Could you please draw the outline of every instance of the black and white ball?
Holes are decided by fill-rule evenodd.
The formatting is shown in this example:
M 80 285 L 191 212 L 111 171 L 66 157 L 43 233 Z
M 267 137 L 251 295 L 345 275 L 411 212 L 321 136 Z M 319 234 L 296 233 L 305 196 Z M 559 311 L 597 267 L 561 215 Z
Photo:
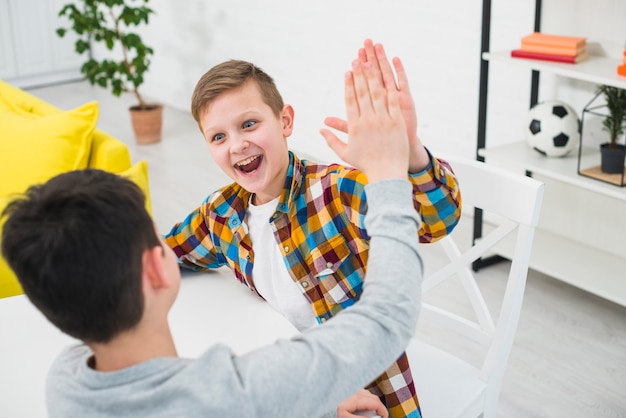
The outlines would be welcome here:
M 580 121 L 574 109 L 566 103 L 559 101 L 546 101 L 537 104 L 531 108 L 528 115 L 526 131 L 526 138 L 529 145 L 538 152 L 549 157 L 563 157 L 577 146 L 580 136 Z

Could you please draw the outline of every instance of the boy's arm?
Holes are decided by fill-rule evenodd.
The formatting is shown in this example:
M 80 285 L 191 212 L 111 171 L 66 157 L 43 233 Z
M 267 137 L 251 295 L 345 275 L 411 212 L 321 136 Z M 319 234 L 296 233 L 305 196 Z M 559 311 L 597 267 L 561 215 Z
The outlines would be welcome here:
M 462 203 L 460 189 L 456 178 L 451 167 L 446 161 L 433 157 L 423 145 L 417 133 L 417 118 L 413 98 L 410 91 L 407 74 L 399 58 L 393 58 L 393 64 L 397 77 L 397 83 L 391 83 L 385 87 L 393 89 L 397 92 L 399 105 L 403 116 L 409 140 L 409 163 L 408 176 L 414 187 L 415 205 L 422 218 L 422 228 L 419 232 L 420 242 L 426 243 L 436 241 L 451 233 L 460 219 Z M 372 41 L 368 39 L 364 41 L 364 47 L 358 50 L 358 61 L 363 64 L 368 63 L 378 68 L 381 74 L 393 74 L 393 70 L 381 44 L 374 45 Z M 338 118 L 330 117 L 325 120 L 327 125 L 344 133 L 348 133 L 348 123 Z
M 462 205 L 462 195 L 455 174 L 447 161 L 432 156 L 428 151 L 430 163 L 421 173 L 409 174 L 409 180 L 413 184 L 414 204 L 422 219 L 422 227 L 419 232 L 420 242 L 425 243 L 435 242 L 451 233 L 458 223 L 461 215 Z
M 175 224 L 167 234 L 163 235 L 163 239 L 176 255 L 180 266 L 192 270 L 197 270 L 220 267 L 221 265 L 225 264 L 225 260 L 221 260 L 210 235 L 210 229 L 207 221 L 207 217 L 203 210 L 206 205 L 206 200 L 201 206 L 189 214 L 182 222 Z

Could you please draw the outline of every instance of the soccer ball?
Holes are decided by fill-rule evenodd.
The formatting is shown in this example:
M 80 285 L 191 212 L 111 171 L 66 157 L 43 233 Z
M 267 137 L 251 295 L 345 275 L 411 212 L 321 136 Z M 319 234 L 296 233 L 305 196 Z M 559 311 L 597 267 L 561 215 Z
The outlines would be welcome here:
M 528 115 L 526 133 L 526 139 L 528 143 L 533 149 L 542 154 L 549 157 L 562 157 L 576 147 L 580 137 L 580 122 L 576 113 L 573 108 L 565 103 L 558 101 L 546 101 L 537 104 L 531 108 Z

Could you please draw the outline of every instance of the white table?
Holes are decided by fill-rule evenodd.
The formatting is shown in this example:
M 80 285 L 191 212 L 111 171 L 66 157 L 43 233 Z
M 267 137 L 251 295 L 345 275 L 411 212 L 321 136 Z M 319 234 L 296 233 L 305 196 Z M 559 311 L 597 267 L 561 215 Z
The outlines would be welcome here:
M 231 346 L 236 353 L 240 354 L 271 343 L 280 338 L 288 338 L 297 334 L 297 330 L 280 314 L 238 282 L 229 270 L 221 269 L 216 271 L 184 275 L 179 296 L 172 309 L 169 317 L 172 333 L 180 356 L 196 357 L 211 345 L 220 342 Z M 75 340 L 61 333 L 42 316 L 24 295 L 0 299 L 0 418 L 32 418 L 45 417 L 44 388 L 46 374 L 51 363 L 62 349 Z

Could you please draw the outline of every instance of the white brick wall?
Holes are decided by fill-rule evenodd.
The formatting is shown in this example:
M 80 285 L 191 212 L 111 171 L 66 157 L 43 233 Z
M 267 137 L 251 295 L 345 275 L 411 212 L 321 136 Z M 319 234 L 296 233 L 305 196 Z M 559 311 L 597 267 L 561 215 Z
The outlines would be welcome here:
M 259 2 L 251 0 L 185 1 L 152 0 L 150 4 L 158 13 L 146 33 L 146 41 L 155 47 L 153 66 L 144 89 L 148 96 L 183 109 L 189 109 L 190 96 L 198 78 L 213 65 L 230 58 L 245 59 L 256 63 L 274 77 L 286 101 L 294 106 L 296 111 L 295 130 L 290 140 L 292 150 L 321 160 L 336 159 L 318 132 L 326 115 L 343 116 L 343 75 L 366 36 L 386 45 L 389 55 L 401 56 L 408 71 L 418 111 L 419 133 L 424 143 L 433 149 L 473 156 L 476 138 L 480 39 L 482 2 L 475 0 L 426 1 L 422 0 L 324 0 L 305 2 L 278 0 Z M 563 33 L 579 34 L 583 23 L 588 22 L 598 29 L 581 35 L 600 38 L 603 42 L 613 36 L 611 54 L 622 53 L 614 46 L 626 40 L 626 0 L 544 0 L 544 29 L 552 27 Z M 491 65 L 488 130 L 488 144 L 519 140 L 529 102 L 529 73 L 515 68 Z M 529 0 L 495 0 L 493 4 L 491 45 L 493 50 L 515 48 L 522 36 L 533 31 L 534 2 Z M 541 94 L 552 95 L 559 90 L 551 86 L 546 78 Z M 573 16 L 558 13 L 566 7 Z M 561 88 L 559 93 L 569 97 Z

